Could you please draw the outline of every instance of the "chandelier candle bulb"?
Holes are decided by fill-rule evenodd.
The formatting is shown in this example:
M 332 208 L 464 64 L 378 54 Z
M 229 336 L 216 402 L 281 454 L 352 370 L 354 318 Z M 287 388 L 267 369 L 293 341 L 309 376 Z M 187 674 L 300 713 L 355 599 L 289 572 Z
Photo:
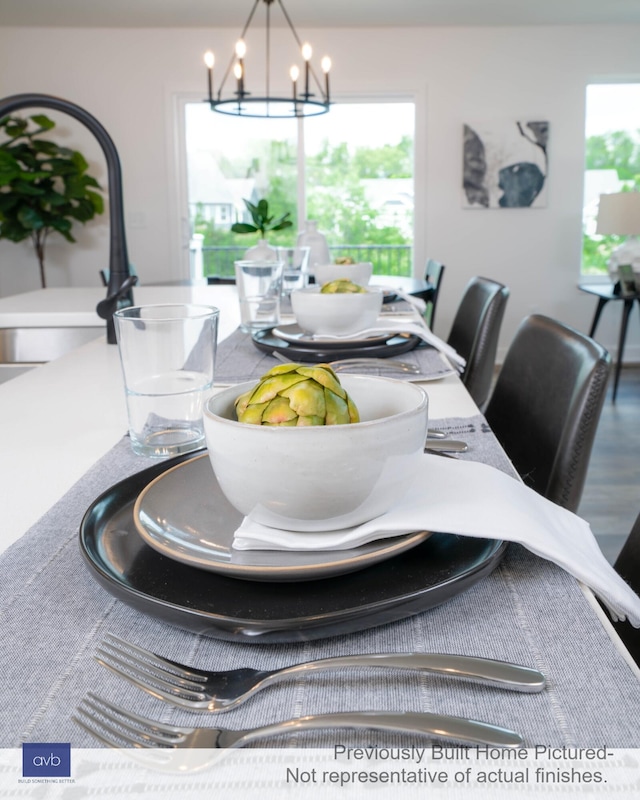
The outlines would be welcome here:
M 305 43 L 302 47 L 301 51 L 302 55 L 305 62 L 305 96 L 307 99 L 310 95 L 309 90 L 309 62 L 311 58 L 312 54 L 312 49 L 309 43 Z
M 215 61 L 214 53 L 211 51 L 207 51 L 204 56 L 205 64 L 207 68 L 208 82 L 208 96 L 210 103 L 213 98 L 213 69 Z
M 290 75 L 293 85 L 293 96 L 294 104 L 297 100 L 297 82 L 299 75 L 299 69 L 297 65 L 293 65 L 290 70 Z
M 243 71 L 240 62 L 236 62 L 234 66 L 234 75 L 237 81 L 237 93 L 240 98 L 243 94 Z
M 324 56 L 321 62 L 321 67 L 323 72 L 325 76 L 325 99 L 328 104 L 329 101 L 329 74 L 331 67 L 331 60 L 329 56 Z
M 238 89 L 240 96 L 244 95 L 245 70 L 244 63 L 244 59 L 247 50 L 246 45 L 243 39 L 239 39 L 235 46 L 235 50 L 238 61 L 239 70 L 236 76 L 238 79 Z

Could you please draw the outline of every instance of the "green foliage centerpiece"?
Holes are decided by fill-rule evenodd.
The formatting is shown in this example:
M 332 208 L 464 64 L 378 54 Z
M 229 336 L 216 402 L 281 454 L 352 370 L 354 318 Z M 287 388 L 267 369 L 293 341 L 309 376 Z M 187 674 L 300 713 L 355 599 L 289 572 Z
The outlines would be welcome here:
M 289 219 L 290 211 L 278 217 L 269 213 L 269 207 L 267 199 L 261 199 L 256 205 L 245 199 L 243 200 L 252 218 L 253 224 L 236 222 L 231 227 L 232 232 L 243 234 L 255 233 L 259 233 L 261 240 L 265 238 L 267 232 L 284 230 L 292 226 L 293 222 Z
M 61 146 L 55 142 L 41 138 L 41 134 L 54 129 L 55 123 L 45 115 L 37 114 L 25 119 L 14 116 L 7 116 L 0 120 L 0 129 L 8 137 L 0 145 L 0 238 L 18 242 L 31 238 L 39 262 L 41 285 L 45 289 L 45 244 L 50 233 L 57 232 L 70 242 L 76 242 L 71 232 L 74 221 L 85 223 L 105 209 L 99 183 L 87 173 L 89 164 L 80 152 Z

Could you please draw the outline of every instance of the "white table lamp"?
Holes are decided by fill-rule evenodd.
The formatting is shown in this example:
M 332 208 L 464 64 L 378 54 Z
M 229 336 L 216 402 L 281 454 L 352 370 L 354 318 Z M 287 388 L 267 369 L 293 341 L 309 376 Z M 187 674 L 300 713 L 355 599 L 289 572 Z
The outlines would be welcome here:
M 600 234 L 626 236 L 631 237 L 612 252 L 609 262 L 609 267 L 612 279 L 617 281 L 617 267 L 622 264 L 630 264 L 636 273 L 640 274 L 640 218 L 640 192 L 631 191 L 600 195 L 599 209 L 597 220 L 596 233 Z

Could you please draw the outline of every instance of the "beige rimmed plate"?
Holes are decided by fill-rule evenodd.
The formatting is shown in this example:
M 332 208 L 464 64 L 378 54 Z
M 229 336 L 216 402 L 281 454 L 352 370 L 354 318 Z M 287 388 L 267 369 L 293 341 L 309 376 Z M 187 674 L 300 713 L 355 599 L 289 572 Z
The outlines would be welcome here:
M 137 531 L 148 545 L 165 556 L 191 566 L 245 580 L 282 582 L 321 579 L 359 570 L 404 552 L 418 545 L 432 534 L 425 531 L 379 540 L 350 550 L 302 552 L 278 551 L 241 551 L 232 549 L 233 534 L 243 520 L 243 515 L 227 501 L 216 480 L 207 453 L 177 465 L 153 480 L 140 492 L 134 506 L 133 517 Z

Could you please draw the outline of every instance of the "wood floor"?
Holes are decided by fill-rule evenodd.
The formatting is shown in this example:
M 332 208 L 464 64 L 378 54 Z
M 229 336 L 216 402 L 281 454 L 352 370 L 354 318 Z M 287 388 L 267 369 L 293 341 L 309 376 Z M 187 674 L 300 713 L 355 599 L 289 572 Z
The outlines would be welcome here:
M 612 390 L 610 385 L 597 432 L 582 500 L 578 511 L 579 515 L 589 522 L 603 552 L 610 562 L 614 561 L 640 511 L 640 366 L 631 366 L 622 369 L 615 404 L 611 399 Z

